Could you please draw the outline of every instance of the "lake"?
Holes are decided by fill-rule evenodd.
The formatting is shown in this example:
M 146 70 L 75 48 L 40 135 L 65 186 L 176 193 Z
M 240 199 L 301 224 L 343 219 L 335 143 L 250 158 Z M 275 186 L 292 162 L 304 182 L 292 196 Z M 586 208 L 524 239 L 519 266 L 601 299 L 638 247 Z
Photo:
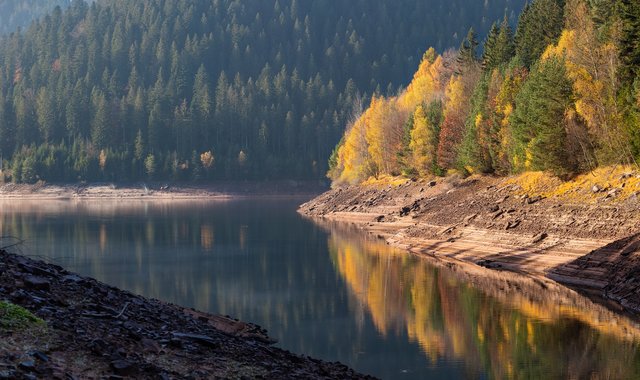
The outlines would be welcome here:
M 458 378 L 484 379 L 495 378 L 596 378 L 625 379 L 640 378 L 640 328 L 636 321 L 617 315 L 569 290 L 500 274 L 484 277 L 396 250 L 379 240 L 339 224 L 306 220 L 295 212 L 304 199 L 245 199 L 221 201 L 147 201 L 135 200 L 32 201 L 0 200 L 0 235 L 21 237 L 26 242 L 13 250 L 44 259 L 109 284 L 150 297 L 219 314 L 228 315 L 264 326 L 282 348 L 327 360 L 343 362 L 361 372 L 387 379 Z M 0 244 L 4 246 L 13 242 L 5 237 Z

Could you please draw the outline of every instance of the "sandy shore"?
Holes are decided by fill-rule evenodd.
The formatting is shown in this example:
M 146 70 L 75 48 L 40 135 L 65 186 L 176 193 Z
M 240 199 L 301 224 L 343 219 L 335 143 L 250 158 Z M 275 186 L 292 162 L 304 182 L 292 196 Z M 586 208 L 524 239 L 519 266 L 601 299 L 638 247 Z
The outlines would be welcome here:
M 393 244 L 416 254 L 430 257 L 435 261 L 463 262 L 495 271 L 510 271 L 540 278 L 551 279 L 615 301 L 633 312 L 640 312 L 640 243 L 636 233 L 640 232 L 640 204 L 636 198 L 622 199 L 605 199 L 591 204 L 570 202 L 563 198 L 548 198 L 523 192 L 522 188 L 505 179 L 478 176 L 463 180 L 407 181 L 398 185 L 372 185 L 335 188 L 301 206 L 299 212 L 315 220 L 336 221 L 352 224 Z

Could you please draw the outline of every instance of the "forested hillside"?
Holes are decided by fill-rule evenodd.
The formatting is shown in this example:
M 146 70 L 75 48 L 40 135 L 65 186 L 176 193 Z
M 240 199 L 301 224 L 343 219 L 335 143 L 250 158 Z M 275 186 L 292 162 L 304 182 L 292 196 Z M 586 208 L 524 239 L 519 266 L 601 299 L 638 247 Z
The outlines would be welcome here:
M 640 162 L 640 2 L 632 0 L 535 0 L 521 14 L 515 32 L 507 21 L 493 26 L 480 53 L 478 37 L 470 32 L 459 51 L 439 54 L 432 49 L 427 52 L 406 91 L 391 97 L 374 97 L 368 109 L 350 123 L 343 139 L 331 158 L 330 177 L 339 182 L 355 183 L 383 175 L 430 176 L 449 172 L 506 174 L 532 170 L 547 170 L 564 177 L 605 165 Z
M 20 35 L 7 36 L 0 41 L 0 151 L 4 157 L 4 177 L 16 181 L 138 180 L 142 179 L 185 180 L 232 178 L 321 178 L 327 169 L 327 158 L 362 99 L 373 93 L 394 94 L 410 76 L 427 46 L 433 45 L 440 50 L 458 46 L 470 24 L 484 36 L 493 21 L 506 17 L 513 25 L 524 0 L 434 0 L 430 1 L 360 0 L 244 0 L 101 0 L 91 5 L 75 0 L 67 11 L 56 10 Z
M 4 34 L 16 31 L 20 27 L 27 27 L 35 19 L 51 11 L 57 6 L 64 8 L 70 4 L 71 0 L 2 0 L 0 3 L 0 34 Z

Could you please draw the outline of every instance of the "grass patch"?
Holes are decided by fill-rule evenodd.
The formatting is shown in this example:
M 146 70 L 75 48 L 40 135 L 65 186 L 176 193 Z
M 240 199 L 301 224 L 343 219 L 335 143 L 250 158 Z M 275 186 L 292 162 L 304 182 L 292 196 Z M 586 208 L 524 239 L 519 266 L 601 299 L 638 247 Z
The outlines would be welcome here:
M 588 173 L 582 174 L 568 181 L 563 181 L 548 173 L 538 172 L 527 172 L 507 180 L 507 184 L 512 184 L 520 186 L 522 194 L 535 195 L 540 195 L 551 198 L 558 198 L 579 203 L 593 203 L 607 195 L 608 191 L 614 191 L 615 196 L 611 198 L 612 202 L 625 200 L 640 192 L 640 174 L 637 167 L 629 166 L 600 167 Z
M 385 186 L 399 187 L 411 180 L 402 176 L 397 176 L 381 175 L 377 178 L 371 177 L 362 183 L 362 186 L 377 187 L 387 187 Z
M 5 330 L 10 330 L 27 329 L 33 327 L 44 327 L 45 323 L 43 320 L 37 317 L 27 310 L 17 305 L 4 301 L 0 301 L 0 329 Z

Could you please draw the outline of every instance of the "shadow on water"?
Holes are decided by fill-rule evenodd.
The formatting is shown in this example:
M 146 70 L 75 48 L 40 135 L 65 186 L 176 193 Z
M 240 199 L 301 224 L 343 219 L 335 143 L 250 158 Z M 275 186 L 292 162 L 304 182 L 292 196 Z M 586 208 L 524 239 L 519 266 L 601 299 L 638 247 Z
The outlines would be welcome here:
M 307 221 L 294 212 L 301 200 L 261 200 L 223 201 L 219 202 L 193 201 L 0 201 L 0 235 L 19 236 L 27 241 L 23 252 L 38 255 L 115 286 L 148 296 L 216 313 L 225 314 L 263 325 L 283 348 L 330 360 L 339 360 L 359 370 L 385 378 L 594 378 L 633 379 L 640 374 L 640 329 L 635 321 L 616 314 L 568 289 L 544 280 L 439 263 L 407 254 L 341 224 Z

